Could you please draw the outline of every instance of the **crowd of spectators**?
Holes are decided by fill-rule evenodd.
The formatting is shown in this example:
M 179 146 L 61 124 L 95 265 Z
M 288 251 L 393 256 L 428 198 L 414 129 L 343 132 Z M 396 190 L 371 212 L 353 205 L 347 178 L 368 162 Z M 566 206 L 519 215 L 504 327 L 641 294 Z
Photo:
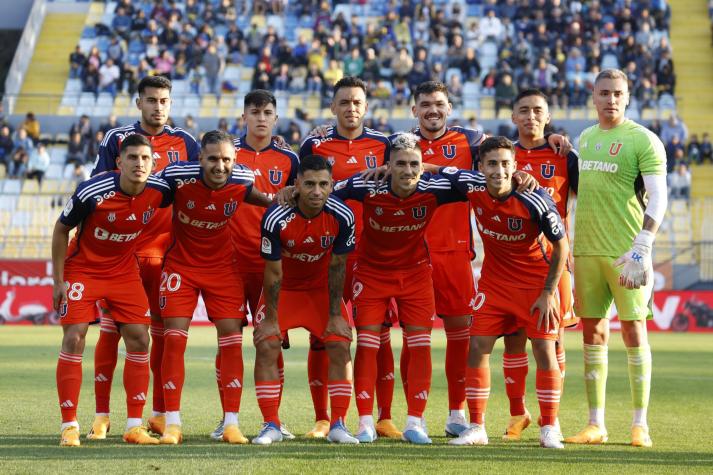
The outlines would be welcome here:
M 328 94 L 330 85 L 346 74 L 363 77 L 373 98 L 388 98 L 397 105 L 406 104 L 414 87 L 423 80 L 434 79 L 447 83 L 457 106 L 462 101 L 467 82 L 477 84 L 476 93 L 495 97 L 496 108 L 507 107 L 518 89 L 534 86 L 549 94 L 555 107 L 584 107 L 594 78 L 602 67 L 619 67 L 629 74 L 634 108 L 654 108 L 663 95 L 669 103 L 674 102 L 676 79 L 668 37 L 670 10 L 667 0 L 501 0 L 470 0 L 459 2 L 410 1 L 352 2 L 349 9 L 339 8 L 344 1 L 303 0 L 288 2 L 277 1 L 189 0 L 179 3 L 172 0 L 119 0 L 110 25 L 99 25 L 94 29 L 108 41 L 101 52 L 97 46 L 86 54 L 79 49 L 70 55 L 71 75 L 82 79 L 84 91 L 133 92 L 139 79 L 148 74 L 164 74 L 174 79 L 187 79 L 194 93 L 232 91 L 237 85 L 221 78 L 226 63 L 255 67 L 251 87 L 298 93 Z M 306 26 L 312 35 L 295 34 L 295 25 Z M 276 23 L 265 20 L 276 17 L 282 19 Z

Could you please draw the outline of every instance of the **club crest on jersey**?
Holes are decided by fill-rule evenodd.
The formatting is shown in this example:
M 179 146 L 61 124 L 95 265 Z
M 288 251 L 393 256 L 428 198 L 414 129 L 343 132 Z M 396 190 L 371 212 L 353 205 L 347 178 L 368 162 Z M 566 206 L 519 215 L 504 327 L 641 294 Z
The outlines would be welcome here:
M 148 224 L 154 214 L 155 210 L 155 209 L 152 208 L 143 212 L 142 220 L 143 224 Z
M 456 146 L 454 145 L 448 144 L 450 145 L 442 145 L 442 151 L 444 158 L 448 159 L 452 159 L 455 158 L 456 154 Z
M 383 209 L 380 207 L 376 207 L 374 211 L 377 216 L 379 216 L 383 215 Z
M 425 206 L 421 206 L 419 207 L 413 207 L 412 210 L 412 214 L 415 219 L 424 219 L 426 216 L 427 207 Z
M 611 156 L 617 156 L 621 149 L 623 144 L 621 143 L 612 143 L 610 146 L 609 151 L 609 155 Z
M 478 215 L 482 215 L 483 213 L 483 212 L 482 208 L 478 207 L 477 206 L 476 211 Z
M 335 163 L 335 157 L 333 156 L 328 156 L 327 158 L 327 162 L 331 165 L 333 166 Z
M 116 213 L 112 212 L 108 214 L 107 219 L 110 222 L 114 222 L 116 219 Z
M 169 162 L 173 164 L 179 161 L 180 161 L 180 152 L 175 150 L 169 150 L 171 151 L 167 151 L 167 154 Z
M 365 159 L 366 167 L 372 169 L 377 167 L 377 159 L 375 155 L 367 155 L 363 158 Z
M 330 247 L 333 243 L 336 237 L 332 236 L 321 236 L 321 244 L 322 248 L 326 249 Z
M 508 220 L 508 228 L 510 231 L 517 232 L 521 230 L 522 228 L 523 223 L 521 218 L 517 218 L 509 217 Z
M 280 170 L 276 170 L 273 169 L 269 170 L 269 180 L 272 184 L 277 185 L 281 183 L 283 175 L 283 172 Z
M 541 164 L 541 174 L 543 178 L 549 179 L 553 177 L 554 175 L 555 170 L 555 166 L 551 164 Z
M 224 214 L 229 217 L 233 215 L 235 212 L 237 208 L 237 201 L 232 201 L 224 204 Z
M 65 302 L 61 304 L 59 310 L 59 316 L 60 318 L 64 318 L 67 314 L 68 310 L 68 304 Z
M 286 246 L 290 248 L 291 248 L 295 246 L 295 241 L 293 240 L 288 240 Z
M 187 209 L 193 209 L 195 206 L 195 202 L 191 200 L 189 200 L 186 205 Z
M 160 296 L 159 299 L 159 303 L 160 309 L 164 309 L 166 305 L 167 301 L 167 300 L 166 296 Z

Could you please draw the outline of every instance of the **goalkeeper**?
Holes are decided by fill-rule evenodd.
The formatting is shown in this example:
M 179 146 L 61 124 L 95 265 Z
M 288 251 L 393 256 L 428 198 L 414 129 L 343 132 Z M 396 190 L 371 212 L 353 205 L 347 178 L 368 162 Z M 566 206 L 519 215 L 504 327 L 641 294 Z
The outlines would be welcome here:
M 667 203 L 665 148 L 658 137 L 644 127 L 624 117 L 629 98 L 627 77 L 622 71 L 609 69 L 601 72 L 594 81 L 593 102 L 598 114 L 598 123 L 582 132 L 579 142 L 580 160 L 579 188 L 575 220 L 574 254 L 575 262 L 575 311 L 583 322 L 583 346 L 586 389 L 589 409 L 589 423 L 580 433 L 564 440 L 570 443 L 600 444 L 606 442 L 608 437 L 604 421 L 605 395 L 608 365 L 607 346 L 609 335 L 608 318 L 612 301 L 616 304 L 628 358 L 628 370 L 634 412 L 631 434 L 631 445 L 651 447 L 646 415 L 650 390 L 651 354 L 646 331 L 646 320 L 652 318 L 653 271 L 651 255 L 655 235 L 664 216 Z

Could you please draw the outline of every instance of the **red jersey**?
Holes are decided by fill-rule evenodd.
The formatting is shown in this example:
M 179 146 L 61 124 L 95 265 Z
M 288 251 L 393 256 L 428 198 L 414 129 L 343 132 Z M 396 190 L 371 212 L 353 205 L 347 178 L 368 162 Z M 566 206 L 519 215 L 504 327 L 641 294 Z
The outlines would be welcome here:
M 299 153 L 300 159 L 313 154 L 325 157 L 332 166 L 332 176 L 335 182 L 348 179 L 354 175 L 366 169 L 375 169 L 389 160 L 390 141 L 384 134 L 369 128 L 364 127 L 363 133 L 355 139 L 347 139 L 339 135 L 336 127 L 328 127 L 327 137 L 308 136 L 301 145 Z M 356 234 L 358 243 L 363 229 L 362 212 L 362 204 L 356 201 L 351 200 L 346 202 L 354 213 L 356 220 Z
M 280 148 L 274 142 L 264 149 L 257 152 L 249 146 L 244 136 L 234 140 L 237 155 L 236 162 L 246 166 L 252 170 L 255 176 L 254 186 L 271 198 L 281 189 L 287 186 L 293 185 L 298 170 L 299 162 L 296 154 L 290 150 Z M 244 272 L 263 272 L 264 266 L 264 261 L 259 255 L 261 234 L 259 224 L 265 212 L 265 208 L 246 203 L 239 208 L 234 219 L 230 220 L 230 225 L 233 243 L 237 253 L 237 264 L 239 269 Z
M 170 204 L 170 189 L 166 181 L 150 175 L 145 189 L 136 196 L 127 195 L 121 189 L 119 183 L 120 173 L 110 172 L 103 175 L 92 178 L 80 184 L 68 202 L 58 221 L 69 227 L 79 226 L 79 230 L 69 245 L 65 262 L 65 271 L 75 271 L 98 276 L 118 276 L 124 273 L 137 271 L 137 260 L 133 257 L 141 235 L 155 225 L 156 210 Z
M 374 181 L 366 181 L 358 174 L 346 181 L 342 181 L 336 184 L 334 194 L 340 198 L 357 200 L 363 203 L 363 219 L 365 224 L 362 241 L 357 248 L 357 262 L 363 262 L 369 265 L 389 269 L 407 269 L 430 261 L 425 238 L 426 228 L 433 217 L 437 207 L 443 204 L 465 200 L 462 194 L 452 189 L 450 182 L 441 176 L 424 173 L 418 183 L 416 191 L 407 198 L 401 198 L 392 193 L 390 180 L 378 186 Z
M 474 209 L 479 233 L 483 242 L 485 256 L 482 267 L 481 281 L 491 283 L 495 282 L 504 286 L 527 289 L 541 289 L 549 270 L 549 256 L 552 247 L 550 243 L 566 237 L 565 229 L 554 201 L 542 188 L 532 193 L 519 193 L 514 191 L 504 199 L 493 198 L 488 192 L 484 175 L 478 172 L 446 168 L 441 171 L 454 187 L 466 196 Z
M 414 132 L 421 138 L 420 143 L 422 151 L 423 162 L 440 166 L 450 166 L 462 169 L 474 169 L 477 162 L 478 148 L 484 137 L 482 133 L 476 130 L 459 127 L 448 127 L 443 135 L 433 140 L 423 137 L 418 128 Z M 462 250 L 469 251 L 473 259 L 475 255 L 473 247 L 470 213 L 470 206 L 468 202 L 458 202 L 439 208 L 433 218 L 433 223 L 426 232 L 426 240 L 431 251 L 453 251 Z
M 565 222 L 567 222 L 568 201 L 570 188 L 576 193 L 578 186 L 578 162 L 579 158 L 576 152 L 572 151 L 565 157 L 560 156 L 554 152 L 548 144 L 530 149 L 525 148 L 517 142 L 515 144 L 517 168 L 534 176 L 550 195 L 557 205 L 558 212 Z
M 153 154 L 156 164 L 153 171 L 157 174 L 170 164 L 182 161 L 198 161 L 200 150 L 200 146 L 193 137 L 182 129 L 165 126 L 163 132 L 157 135 L 151 135 L 142 129 L 138 120 L 134 124 L 109 130 L 100 145 L 91 176 L 116 169 L 116 160 L 120 154 L 121 144 L 125 137 L 134 134 L 138 134 L 146 136 L 152 144 Z M 143 257 L 163 257 L 170 242 L 171 220 L 171 209 L 160 209 L 154 218 L 154 224 L 148 232 L 142 235 L 137 246 L 137 255 Z
M 354 216 L 349 207 L 337 197 L 330 196 L 322 212 L 313 218 L 306 218 L 297 207 L 286 209 L 278 205 L 273 205 L 264 215 L 261 226 L 262 237 L 261 255 L 264 259 L 273 261 L 282 260 L 283 273 L 282 290 L 294 290 L 325 289 L 328 284 L 328 270 L 331 254 L 345 254 L 353 251 L 355 244 Z
M 250 194 L 254 180 L 254 174 L 248 168 L 241 165 L 235 165 L 231 176 L 222 188 L 214 190 L 205 185 L 202 177 L 203 173 L 199 163 L 177 163 L 166 168 L 160 176 L 168 182 L 173 194 L 173 239 L 165 257 L 165 262 L 188 267 L 207 269 L 234 265 L 235 255 L 228 224 L 242 202 Z

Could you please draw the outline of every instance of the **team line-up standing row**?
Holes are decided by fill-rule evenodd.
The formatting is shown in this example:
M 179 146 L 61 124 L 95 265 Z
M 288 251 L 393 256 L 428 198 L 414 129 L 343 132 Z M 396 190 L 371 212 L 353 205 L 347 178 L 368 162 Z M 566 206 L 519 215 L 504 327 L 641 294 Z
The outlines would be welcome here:
M 64 337 L 56 374 L 63 420 L 61 445 L 80 445 L 76 413 L 84 338 L 96 300 L 105 299 L 107 309 L 95 355 L 96 416 L 88 438 L 105 438 L 109 425 L 109 395 L 119 337 L 126 343 L 125 383 L 129 418 L 124 441 L 145 444 L 159 443 L 143 427 L 141 416 L 148 388 L 149 359 L 154 376 L 153 413 L 148 425 L 164 444 L 181 442 L 180 395 L 184 378 L 183 360 L 189 323 L 199 291 L 218 332 L 216 373 L 225 417 L 212 436 L 233 443 L 247 443 L 237 424 L 242 388 L 242 325 L 246 302 L 255 317 L 256 391 L 265 424 L 253 443 L 266 444 L 292 437 L 277 417 L 283 378 L 280 338 L 287 329 L 302 326 L 312 333 L 308 367 L 316 424 L 307 435 L 344 443 L 371 442 L 380 436 L 399 437 L 414 443 L 431 443 L 422 420 L 431 383 L 430 334 L 434 313 L 443 319 L 447 338 L 446 367 L 450 408 L 445 431 L 454 444 L 486 444 L 484 416 L 490 385 L 489 355 L 496 337 L 506 335 L 504 365 L 511 415 L 505 438 L 516 441 L 532 419 L 523 404 L 527 371 L 526 337 L 531 338 L 538 368 L 536 382 L 541 414 L 541 446 L 562 448 L 557 414 L 565 362 L 561 329 L 572 316 L 565 233 L 568 194 L 579 191 L 578 236 L 591 234 L 583 254 L 590 261 L 586 277 L 594 282 L 587 299 L 576 299 L 584 320 L 585 362 L 599 377 L 586 380 L 591 422 L 572 442 L 605 443 L 603 408 L 606 373 L 606 315 L 613 297 L 621 311 L 635 406 L 632 444 L 650 446 L 646 419 L 651 355 L 645 340 L 646 303 L 651 293 L 650 252 L 660 213 L 660 141 L 624 116 L 627 78 L 617 70 L 602 74 L 594 95 L 601 122 L 583 133 L 582 149 L 605 161 L 583 159 L 580 173 L 573 151 L 562 157 L 552 152 L 543 132 L 549 120 L 546 97 L 536 90 L 522 91 L 513 105 L 513 119 L 520 135 L 516 147 L 504 138 L 486 139 L 479 132 L 445 125 L 451 108 L 445 86 L 432 81 L 420 85 L 415 94 L 416 135 L 400 134 L 390 139 L 362 126 L 367 107 L 364 82 L 348 76 L 335 85 L 332 107 L 338 124 L 305 139 L 298 158 L 273 142 L 276 102 L 269 91 L 254 91 L 245 97 L 246 136 L 235 139 L 216 131 L 205 134 L 200 148 L 187 133 L 165 126 L 170 108 L 170 81 L 148 77 L 139 88 L 140 122 L 110 132 L 102 145 L 94 173 L 106 172 L 81 185 L 58 221 L 53 239 L 56 302 L 61 303 Z M 388 323 L 397 317 L 405 331 L 401 370 L 409 412 L 403 433 L 391 421 L 393 366 Z M 484 243 L 485 259 L 477 296 L 472 284 L 470 218 L 472 208 Z M 342 305 L 342 295 L 351 301 L 358 339 L 353 379 L 349 351 L 351 332 Z M 273 195 L 294 182 L 298 199 L 294 207 L 265 209 Z M 355 437 L 343 426 L 353 387 L 360 419 Z M 649 198 L 645 213 L 636 201 L 634 179 L 641 172 Z M 390 176 L 384 183 L 353 174 L 385 164 Z M 601 191 L 612 184 L 617 192 L 612 218 L 601 219 L 611 194 Z M 548 191 L 513 191 L 513 177 L 523 187 L 532 184 L 534 175 Z M 68 231 L 79 224 L 80 231 L 67 252 Z M 165 165 L 200 155 L 199 163 Z M 375 395 L 379 402 L 377 424 L 372 417 Z M 150 318 L 152 343 L 149 357 L 147 324 Z M 150 177 L 154 158 L 162 173 Z M 474 168 L 479 147 L 479 173 L 464 171 Z M 125 258 L 135 253 L 139 265 Z M 471 424 L 464 418 L 467 401 Z

